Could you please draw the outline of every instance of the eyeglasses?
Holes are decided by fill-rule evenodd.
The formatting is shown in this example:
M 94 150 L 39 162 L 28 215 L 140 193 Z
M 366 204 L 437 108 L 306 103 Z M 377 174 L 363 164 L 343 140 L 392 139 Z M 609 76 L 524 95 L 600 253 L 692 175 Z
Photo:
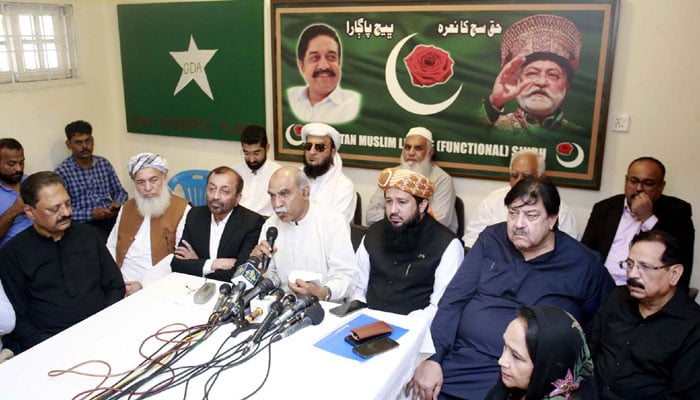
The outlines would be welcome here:
M 263 152 L 262 150 L 258 150 L 250 152 L 246 151 L 242 151 L 242 153 L 244 156 L 245 157 L 256 157 L 256 158 L 261 156 Z
M 635 177 L 626 176 L 626 181 L 630 186 L 635 187 L 641 184 L 642 188 L 646 190 L 650 190 L 656 187 L 657 183 L 655 180 L 651 179 L 647 179 L 641 180 Z
M 644 264 L 636 263 L 629 259 L 618 262 L 621 269 L 625 269 L 631 271 L 635 266 L 642 272 L 656 271 L 657 270 L 672 267 L 672 265 L 664 265 L 656 267 Z
M 322 153 L 326 150 L 327 146 L 323 143 L 317 143 L 308 142 L 304 143 L 304 150 L 309 151 L 314 147 L 317 152 Z
M 529 172 L 515 171 L 511 171 L 510 173 L 510 177 L 513 179 L 524 179 L 531 176 L 533 175 Z

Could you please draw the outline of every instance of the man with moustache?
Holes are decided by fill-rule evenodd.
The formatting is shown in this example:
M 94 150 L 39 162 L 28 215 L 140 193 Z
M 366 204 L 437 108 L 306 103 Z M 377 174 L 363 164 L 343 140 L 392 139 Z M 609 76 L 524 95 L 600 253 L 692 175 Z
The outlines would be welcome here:
M 504 197 L 516 183 L 528 176 L 544 177 L 545 171 L 545 158 L 537 152 L 531 149 L 523 149 L 512 154 L 509 168 L 510 178 L 510 185 L 498 189 L 488 194 L 478 206 L 469 220 L 464 237 L 464 246 L 472 247 L 478 236 L 485 227 L 499 222 L 507 221 L 507 209 L 504 204 Z M 579 235 L 575 218 L 569 207 L 562 200 L 560 207 L 558 221 L 558 229 L 577 239 Z
M 343 214 L 347 222 L 351 221 L 354 217 L 357 199 L 354 184 L 342 171 L 342 161 L 338 153 L 340 146 L 340 133 L 331 126 L 321 123 L 310 123 L 303 126 L 301 133 L 304 144 L 304 165 L 303 170 L 310 182 L 309 200 L 333 209 Z
M 608 400 L 696 399 L 700 397 L 700 375 L 696 369 L 700 358 L 700 307 L 689 298 L 686 292 L 679 284 L 683 271 L 681 242 L 664 232 L 655 229 L 640 233 L 632 239 L 629 255 L 619 263 L 619 268 L 626 273 L 627 287 L 621 286 L 613 289 L 604 304 L 596 314 L 589 339 L 589 344 L 601 399 Z
M 356 253 L 359 277 L 353 298 L 367 302 L 368 308 L 424 318 L 429 324 L 432 320 L 443 292 L 464 259 L 464 250 L 461 242 L 450 230 L 435 220 L 431 214 L 429 199 L 433 193 L 434 185 L 428 178 L 412 171 L 398 168 L 388 168 L 379 173 L 378 186 L 385 194 L 386 218 L 371 225 L 359 246 Z
M 453 232 L 457 232 L 458 222 L 455 209 L 456 194 L 453 180 L 447 173 L 431 160 L 434 153 L 432 132 L 423 127 L 415 127 L 410 129 L 406 135 L 402 152 L 400 168 L 410 170 L 426 177 L 434 183 L 435 189 L 430 201 L 434 214 L 434 218 Z M 366 214 L 366 223 L 370 225 L 384 218 L 385 214 L 385 204 L 384 193 L 381 189 L 377 189 L 370 201 Z
M 485 123 L 501 131 L 518 134 L 537 134 L 541 132 L 562 132 L 570 139 L 583 138 L 588 134 L 583 128 L 566 120 L 560 106 L 564 99 L 578 67 L 582 43 L 581 35 L 575 24 L 564 17 L 553 15 L 533 15 L 516 22 L 504 34 L 501 44 L 501 70 L 495 81 L 491 94 L 484 100 L 480 116 Z M 514 99 L 518 102 L 515 112 L 506 112 L 505 105 Z
M 33 226 L 19 233 L 0 250 L 0 278 L 16 313 L 16 325 L 13 334 L 21 349 L 25 350 L 94 314 L 123 298 L 125 293 L 124 283 L 118 268 L 95 229 L 87 224 L 71 223 L 72 217 L 71 200 L 60 176 L 50 171 L 34 173 L 21 183 L 20 190 L 26 215 L 32 220 Z
M 25 160 L 23 148 L 17 140 L 12 138 L 4 138 L 0 140 L 0 247 L 17 234 L 33 224 L 24 212 L 24 204 L 19 194 L 19 189 L 21 181 L 26 178 L 24 171 Z
M 339 302 L 352 293 L 357 277 L 357 268 L 350 238 L 349 224 L 339 212 L 309 200 L 310 185 L 305 173 L 294 167 L 282 167 L 275 172 L 270 179 L 268 192 L 272 206 L 275 212 L 264 224 L 260 237 L 260 244 L 256 246 L 251 255 L 262 259 L 264 255 L 270 257 L 269 269 L 264 273 L 279 277 L 281 282 L 287 282 L 287 288 L 297 295 L 313 295 L 322 300 Z M 278 234 L 273 249 L 266 239 L 266 232 L 271 227 L 276 227 Z
M 143 285 L 159 278 L 170 272 L 170 264 L 176 245 L 180 242 L 185 224 L 185 216 L 191 207 L 188 201 L 170 193 L 167 183 L 168 166 L 165 158 L 153 153 L 140 153 L 129 160 L 127 168 L 136 188 L 135 197 L 127 201 L 120 210 L 114 227 L 107 241 L 107 247 L 120 269 L 125 282 L 127 296 L 143 288 Z
M 306 28 L 300 36 L 297 51 L 298 67 L 308 86 L 291 87 L 287 91 L 287 98 L 291 109 L 296 118 L 304 122 L 346 123 L 355 119 L 359 113 L 361 98 L 357 92 L 341 88 L 339 84 L 341 76 L 341 43 L 335 30 L 327 25 L 323 24 L 314 24 Z
M 501 372 L 497 361 L 504 345 L 502 334 L 523 303 L 528 305 L 547 304 L 563 308 L 584 325 L 591 321 L 601 303 L 614 284 L 597 254 L 556 228 L 560 201 L 559 193 L 553 183 L 545 178 L 527 177 L 513 186 L 503 201 L 508 207 L 507 221 L 487 227 L 478 238 L 447 287 L 440 301 L 431 328 L 435 354 L 418 366 L 406 389 L 407 396 L 413 390 L 413 398 L 432 399 L 439 395 L 441 399 L 484 399 Z
M 250 125 L 245 128 L 241 134 L 241 143 L 244 162 L 233 168 L 243 179 L 245 188 L 240 203 L 241 205 L 266 217 L 272 216 L 272 210 L 267 193 L 269 179 L 273 172 L 280 168 L 280 165 L 274 161 L 267 159 L 267 153 L 270 149 L 265 130 L 262 126 L 256 125 Z
M 54 171 L 64 179 L 66 189 L 71 197 L 75 220 L 92 225 L 97 228 L 105 243 L 113 227 L 120 207 L 128 199 L 128 195 L 122 186 L 117 175 L 109 161 L 102 157 L 93 155 L 94 141 L 92 134 L 92 127 L 88 122 L 80 120 L 69 123 L 65 128 L 66 146 L 73 154 L 64 160 Z
M 627 280 L 626 272 L 620 269 L 618 263 L 627 258 L 631 241 L 636 234 L 653 229 L 664 230 L 680 241 L 681 261 L 683 265 L 683 274 L 678 285 L 688 291 L 693 262 L 694 234 L 691 205 L 678 198 L 662 194 L 665 186 L 665 166 L 658 160 L 652 157 L 640 157 L 631 162 L 625 176 L 624 194 L 620 194 L 601 201 L 594 205 L 581 241 L 585 245 L 601 254 L 607 268 L 617 285 L 625 285 Z
M 176 249 L 171 263 L 172 271 L 224 281 L 230 281 L 234 272 L 234 267 L 247 261 L 249 255 L 256 244 L 264 218 L 260 215 L 244 207 L 239 204 L 244 186 L 242 178 L 232 168 L 221 166 L 212 170 L 207 177 L 206 196 L 207 206 L 193 207 L 187 215 L 185 226 L 180 243 Z

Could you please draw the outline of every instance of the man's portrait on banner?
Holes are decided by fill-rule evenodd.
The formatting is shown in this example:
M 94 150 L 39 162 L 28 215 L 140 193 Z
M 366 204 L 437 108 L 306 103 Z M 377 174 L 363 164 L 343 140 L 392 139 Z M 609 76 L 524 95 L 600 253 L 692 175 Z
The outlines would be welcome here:
M 297 86 L 287 89 L 287 98 L 293 114 L 302 122 L 347 123 L 356 118 L 360 110 L 361 98 L 360 93 L 340 88 L 342 51 L 340 40 L 335 30 L 326 24 L 315 24 L 307 27 L 300 35 L 297 48 L 297 63 L 300 72 L 306 82 L 306 86 Z

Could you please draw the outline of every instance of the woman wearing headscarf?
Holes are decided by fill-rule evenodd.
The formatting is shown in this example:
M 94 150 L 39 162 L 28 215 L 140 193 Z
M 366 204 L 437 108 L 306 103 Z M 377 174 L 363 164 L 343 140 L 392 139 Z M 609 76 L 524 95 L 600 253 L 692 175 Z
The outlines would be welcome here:
M 518 315 L 508 326 L 504 335 L 504 348 L 498 362 L 501 369 L 501 378 L 488 394 L 486 400 L 580 400 L 597 399 L 592 360 L 579 323 L 568 313 L 557 307 L 546 305 L 522 306 Z

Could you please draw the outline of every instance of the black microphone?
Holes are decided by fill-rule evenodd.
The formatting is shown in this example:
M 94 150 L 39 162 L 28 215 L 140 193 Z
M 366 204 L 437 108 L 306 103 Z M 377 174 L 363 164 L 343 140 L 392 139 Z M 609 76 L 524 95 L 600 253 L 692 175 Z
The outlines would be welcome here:
M 221 311 L 219 319 L 220 321 L 224 321 L 228 319 L 232 314 L 236 312 L 238 308 L 237 303 L 240 297 L 243 293 L 246 287 L 244 282 L 238 282 L 235 288 L 232 289 L 232 293 L 227 299 Z
M 268 314 L 253 335 L 252 335 L 246 339 L 246 345 L 242 350 L 242 354 L 245 355 L 254 345 L 259 343 L 262 339 L 265 333 L 268 332 L 271 326 L 274 319 L 278 316 L 282 309 L 282 307 L 279 301 L 270 304 L 270 310 Z
M 244 295 L 242 301 L 245 306 L 254 298 L 262 293 L 267 293 L 271 291 L 280 287 L 281 283 L 280 279 L 276 275 L 270 278 L 266 277 L 262 279 L 251 289 Z
M 303 311 L 303 318 L 297 322 L 279 332 L 272 336 L 271 343 L 276 342 L 295 333 L 300 330 L 312 325 L 319 325 L 323 320 L 325 315 L 325 311 L 319 303 L 314 303 Z
M 301 311 L 305 308 L 313 304 L 318 302 L 318 297 L 314 296 L 304 295 L 299 297 L 295 303 L 291 305 L 275 320 L 273 324 L 276 329 L 283 323 L 287 320 L 295 315 Z
M 246 286 L 245 289 L 248 290 L 252 288 L 257 284 L 260 279 L 262 275 L 258 268 L 261 261 L 257 256 L 251 256 L 247 261 L 239 266 L 236 270 L 234 275 L 231 279 L 232 284 L 237 284 L 240 282 L 244 282 Z
M 219 296 L 213 308 L 213 312 L 215 312 L 221 308 L 226 300 L 230 295 L 231 293 L 231 285 L 227 283 L 223 283 L 219 288 L 219 292 L 220 292 Z
M 274 243 L 278 235 L 278 229 L 273 226 L 268 228 L 266 235 L 266 239 L 269 245 L 271 250 L 274 249 Z M 262 271 L 267 271 L 269 264 L 271 258 L 264 254 L 262 262 Z

